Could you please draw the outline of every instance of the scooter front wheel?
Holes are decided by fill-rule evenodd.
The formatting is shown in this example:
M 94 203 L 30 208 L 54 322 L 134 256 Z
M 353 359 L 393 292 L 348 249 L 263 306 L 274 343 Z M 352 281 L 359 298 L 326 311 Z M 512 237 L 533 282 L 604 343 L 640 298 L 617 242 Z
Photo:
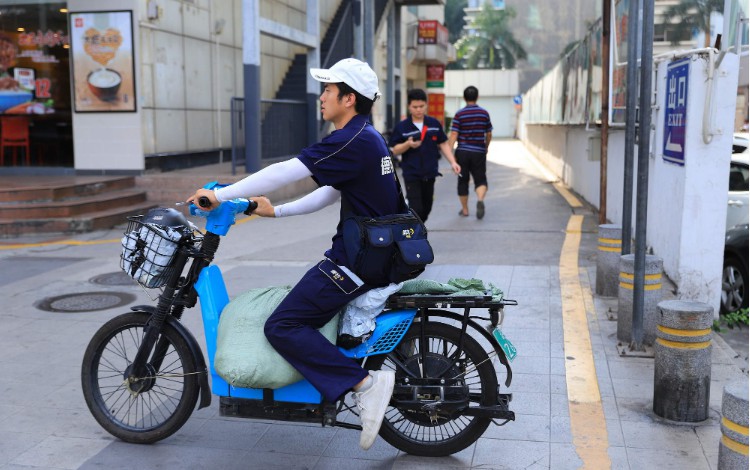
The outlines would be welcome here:
M 476 340 L 467 334 L 462 336 L 461 329 L 444 323 L 428 322 L 424 325 L 424 343 L 421 338 L 422 324 L 415 322 L 395 349 L 387 355 L 370 356 L 364 367 L 373 370 L 394 370 L 396 377 L 397 390 L 401 386 L 402 392 L 394 391 L 394 399 L 404 402 L 413 399 L 410 376 L 450 386 L 450 395 L 441 398 L 457 400 L 476 406 L 490 406 L 496 404 L 498 387 L 497 375 L 488 354 Z M 440 405 L 441 397 L 428 396 L 429 392 L 418 394 L 422 401 L 412 406 L 388 406 L 379 435 L 396 448 L 413 455 L 426 456 L 448 456 L 469 447 L 483 434 L 491 422 L 491 418 L 463 415 L 461 410 Z M 462 347 L 459 353 L 459 343 Z
M 199 385 L 195 360 L 185 339 L 170 324 L 165 324 L 159 340 L 167 345 L 158 358 L 151 356 L 148 361 L 145 375 L 136 377 L 131 374 L 132 362 L 143 340 L 144 329 L 150 317 L 148 313 L 135 312 L 124 314 L 114 318 L 101 327 L 92 338 L 84 355 L 81 375 L 84 398 L 95 419 L 109 433 L 127 442 L 136 443 L 153 443 L 172 435 L 186 422 L 195 407 L 199 392 Z

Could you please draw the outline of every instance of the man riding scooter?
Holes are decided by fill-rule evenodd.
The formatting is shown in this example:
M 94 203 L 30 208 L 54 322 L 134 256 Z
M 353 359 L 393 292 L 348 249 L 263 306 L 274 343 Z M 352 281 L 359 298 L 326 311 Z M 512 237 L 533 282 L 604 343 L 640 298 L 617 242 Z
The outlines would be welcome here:
M 351 58 L 340 61 L 329 69 L 310 69 L 312 77 L 325 85 L 320 97 L 322 118 L 334 124 L 335 130 L 320 142 L 303 149 L 297 157 L 270 166 L 234 184 L 215 190 L 200 189 L 187 201 L 196 203 L 202 197 L 207 197 L 213 210 L 223 201 L 250 196 L 259 204 L 254 213 L 264 217 L 285 217 L 315 212 L 341 199 L 354 215 L 378 217 L 398 212 L 400 198 L 393 173 L 394 169 L 384 140 L 367 120 L 373 104 L 380 95 L 377 75 L 366 63 Z M 360 446 L 369 450 L 377 436 L 394 387 L 394 373 L 390 371 L 367 371 L 345 356 L 317 330 L 329 321 L 343 306 L 376 286 L 366 284 L 350 269 L 342 238 L 342 225 L 340 220 L 330 248 L 323 259 L 307 272 L 269 318 L 265 326 L 265 334 L 271 345 L 319 391 L 328 402 L 333 402 L 352 389 L 362 423 Z M 293 202 L 275 206 L 265 197 L 256 197 L 310 176 L 319 186 L 315 191 Z

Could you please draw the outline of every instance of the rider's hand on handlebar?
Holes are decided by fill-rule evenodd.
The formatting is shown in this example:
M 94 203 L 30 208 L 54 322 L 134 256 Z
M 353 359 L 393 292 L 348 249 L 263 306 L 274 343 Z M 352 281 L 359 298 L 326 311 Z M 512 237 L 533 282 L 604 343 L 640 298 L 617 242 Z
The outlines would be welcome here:
M 201 188 L 197 190 L 195 194 L 186 200 L 186 202 L 194 204 L 202 210 L 206 210 L 210 211 L 216 208 L 220 205 L 219 201 L 217 200 L 213 190 L 210 190 Z M 204 207 L 199 204 L 200 197 L 207 198 L 210 203 L 210 207 Z
M 264 196 L 250 198 L 258 204 L 258 207 L 252 213 L 263 217 L 275 217 L 274 207 L 268 198 Z

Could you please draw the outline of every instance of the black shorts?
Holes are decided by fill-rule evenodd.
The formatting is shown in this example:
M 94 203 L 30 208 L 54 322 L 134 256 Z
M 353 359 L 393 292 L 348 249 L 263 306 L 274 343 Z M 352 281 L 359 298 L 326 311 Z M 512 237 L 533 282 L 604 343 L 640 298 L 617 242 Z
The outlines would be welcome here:
M 486 153 L 473 152 L 464 150 L 456 150 L 455 155 L 456 161 L 461 167 L 461 173 L 458 179 L 458 196 L 468 196 L 469 179 L 471 175 L 472 180 L 473 178 L 475 191 L 478 186 L 487 186 L 486 167 Z

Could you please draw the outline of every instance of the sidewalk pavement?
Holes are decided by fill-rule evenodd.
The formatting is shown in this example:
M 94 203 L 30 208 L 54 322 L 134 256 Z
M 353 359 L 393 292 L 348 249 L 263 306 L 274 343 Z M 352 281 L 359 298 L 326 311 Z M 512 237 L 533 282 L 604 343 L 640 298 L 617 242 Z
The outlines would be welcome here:
M 435 206 L 427 224 L 437 259 L 422 276 L 444 282 L 454 277 L 476 277 L 496 284 L 520 305 L 506 308 L 504 331 L 518 348 L 511 387 L 516 421 L 501 427 L 491 426 L 475 444 L 451 457 L 431 458 L 408 456 L 379 439 L 370 451 L 359 450 L 357 431 L 309 425 L 219 417 L 217 398 L 210 407 L 196 412 L 178 433 L 150 447 L 128 444 L 110 437 L 91 417 L 80 392 L 80 363 L 88 340 L 105 321 L 128 310 L 129 305 L 152 303 L 145 291 L 130 283 L 95 283 L 103 275 L 118 273 L 119 240 L 123 227 L 69 237 L 30 237 L 0 242 L 0 283 L 4 293 L 0 337 L 0 469 L 158 468 L 413 469 L 481 468 L 506 469 L 580 469 L 588 453 L 570 410 L 576 411 L 575 393 L 568 388 L 573 372 L 565 351 L 567 297 L 563 297 L 561 258 L 571 234 L 567 227 L 571 216 L 580 216 L 582 223 L 576 261 L 585 322 L 598 391 L 596 403 L 604 415 L 600 425 L 593 421 L 590 426 L 605 444 L 605 468 L 624 469 L 662 468 L 715 469 L 718 457 L 722 386 L 737 379 L 747 383 L 747 337 L 736 353 L 717 335 L 713 336 L 710 417 L 705 422 L 686 424 L 667 422 L 652 413 L 653 359 L 618 356 L 615 323 L 607 315 L 617 309 L 617 299 L 594 296 L 597 237 L 597 214 L 588 207 L 571 209 L 519 141 L 496 141 L 491 144 L 488 167 L 489 188 L 486 217 L 481 221 L 474 218 L 474 196 L 470 197 L 471 218 L 459 218 L 454 176 L 447 176 L 437 181 Z M 224 240 L 215 261 L 222 269 L 231 298 L 253 287 L 294 283 L 326 250 L 339 215 L 337 205 L 312 215 L 275 220 L 244 219 Z M 85 299 L 52 302 L 73 312 L 57 313 L 38 309 L 43 300 L 74 293 L 93 293 Z M 183 321 L 206 348 L 198 308 L 185 313 Z M 126 305 L 112 308 L 113 294 L 124 294 Z M 86 302 L 111 308 L 90 312 Z

